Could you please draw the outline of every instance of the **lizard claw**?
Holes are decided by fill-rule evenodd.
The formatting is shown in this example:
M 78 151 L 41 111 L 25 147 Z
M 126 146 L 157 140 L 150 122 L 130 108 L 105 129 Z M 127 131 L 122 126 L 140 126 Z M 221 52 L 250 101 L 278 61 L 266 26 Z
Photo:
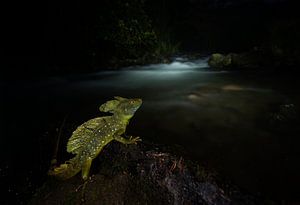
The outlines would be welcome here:
M 138 144 L 136 143 L 142 141 L 140 137 L 132 137 L 131 135 L 129 139 L 131 145 L 132 144 Z

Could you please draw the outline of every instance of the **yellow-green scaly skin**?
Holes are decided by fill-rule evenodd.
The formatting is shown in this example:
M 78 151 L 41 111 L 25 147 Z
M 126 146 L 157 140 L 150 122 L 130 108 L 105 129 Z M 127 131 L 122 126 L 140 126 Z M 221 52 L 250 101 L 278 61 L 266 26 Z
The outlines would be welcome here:
M 49 174 L 61 179 L 67 179 L 75 175 L 82 170 L 82 177 L 85 181 L 88 177 L 90 168 L 93 159 L 96 158 L 105 145 L 114 140 L 118 141 L 125 144 L 132 144 L 142 140 L 138 137 L 131 137 L 128 139 L 121 136 L 125 131 L 130 119 L 131 119 L 136 111 L 142 104 L 142 99 L 128 99 L 120 97 L 115 97 L 115 99 L 107 102 L 100 106 L 100 111 L 113 113 L 113 116 L 108 116 L 95 118 L 88 121 L 79 126 L 73 133 L 68 142 L 67 147 L 67 151 L 70 153 L 76 154 L 76 156 L 57 167 L 49 171 Z

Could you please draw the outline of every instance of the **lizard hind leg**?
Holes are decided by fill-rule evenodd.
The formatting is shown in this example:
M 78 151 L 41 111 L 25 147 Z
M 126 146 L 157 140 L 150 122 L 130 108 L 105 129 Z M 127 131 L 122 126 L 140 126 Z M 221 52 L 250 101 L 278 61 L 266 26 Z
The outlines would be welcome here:
M 82 178 L 85 180 L 89 179 L 88 178 L 91 165 L 92 161 L 92 158 L 88 158 L 82 166 Z

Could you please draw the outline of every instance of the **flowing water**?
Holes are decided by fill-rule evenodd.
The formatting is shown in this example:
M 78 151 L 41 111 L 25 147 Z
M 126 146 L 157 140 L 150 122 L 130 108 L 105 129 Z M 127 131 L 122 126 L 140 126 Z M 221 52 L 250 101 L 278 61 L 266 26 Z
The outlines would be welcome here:
M 23 191 L 14 183 L 25 184 L 32 187 L 32 179 L 38 181 L 44 178 L 45 164 L 45 159 L 52 154 L 45 154 L 50 148 L 41 146 L 45 133 L 49 132 L 49 124 L 60 124 L 64 116 L 68 116 L 67 121 L 74 120 L 78 125 L 91 118 L 100 115 L 98 108 L 100 104 L 117 96 L 128 97 L 138 97 L 143 99 L 143 104 L 132 120 L 127 133 L 140 136 L 145 140 L 168 145 L 180 145 L 186 152 L 188 157 L 207 164 L 217 170 L 220 174 L 247 191 L 265 196 L 284 198 L 294 198 L 300 195 L 297 185 L 300 183 L 299 146 L 300 141 L 297 127 L 299 100 L 298 81 L 296 76 L 286 74 L 278 76 L 267 72 L 251 71 L 244 72 L 230 71 L 212 71 L 207 64 L 207 59 L 189 60 L 185 58 L 176 58 L 172 63 L 130 67 L 117 71 L 105 71 L 92 74 L 76 76 L 49 78 L 37 81 L 25 81 L 4 82 L 0 85 L 3 90 L 1 100 L 1 157 L 2 163 L 0 173 L 2 178 L 9 186 L 8 194 L 17 195 Z M 292 107 L 291 114 L 281 113 L 281 107 Z M 36 164 L 43 164 L 37 172 Z

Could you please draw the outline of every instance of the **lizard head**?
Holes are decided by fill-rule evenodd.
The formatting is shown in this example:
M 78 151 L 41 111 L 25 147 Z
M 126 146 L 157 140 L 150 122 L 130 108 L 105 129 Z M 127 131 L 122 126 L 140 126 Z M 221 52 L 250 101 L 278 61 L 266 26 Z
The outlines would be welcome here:
M 134 114 L 141 105 L 142 103 L 142 99 L 137 98 L 133 99 L 129 99 L 117 96 L 116 95 L 115 100 L 113 100 L 109 101 L 100 106 L 100 111 L 104 112 L 108 112 L 116 114 L 116 113 L 129 116 L 133 116 Z

